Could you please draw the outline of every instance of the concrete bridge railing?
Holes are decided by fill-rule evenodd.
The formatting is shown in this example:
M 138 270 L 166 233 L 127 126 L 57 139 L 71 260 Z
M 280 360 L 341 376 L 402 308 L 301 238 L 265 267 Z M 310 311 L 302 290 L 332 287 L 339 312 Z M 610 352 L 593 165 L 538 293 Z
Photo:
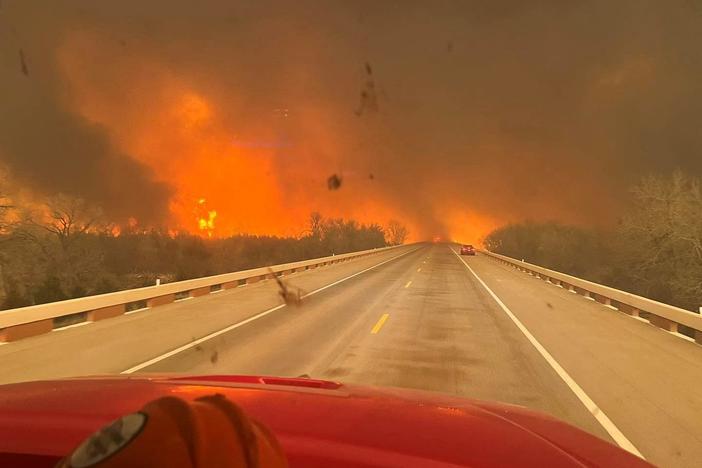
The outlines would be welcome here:
M 198 297 L 271 278 L 275 275 L 283 275 L 325 266 L 383 252 L 397 247 L 386 247 L 266 267 L 129 290 L 39 305 L 0 311 L 0 342 L 7 342 L 50 332 L 55 329 L 86 322 L 92 322 L 119 316 L 132 311 L 155 307 L 188 298 Z

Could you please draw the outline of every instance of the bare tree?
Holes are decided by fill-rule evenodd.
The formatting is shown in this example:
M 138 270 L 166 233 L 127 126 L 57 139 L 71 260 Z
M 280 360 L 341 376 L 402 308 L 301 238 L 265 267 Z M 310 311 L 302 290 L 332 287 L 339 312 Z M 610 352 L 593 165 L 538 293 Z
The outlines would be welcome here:
M 312 212 L 309 219 L 310 230 L 311 236 L 317 239 L 321 239 L 322 235 L 324 221 L 322 215 L 318 212 Z
M 47 203 L 48 219 L 37 224 L 46 231 L 55 236 L 64 248 L 68 248 L 73 240 L 78 236 L 91 231 L 98 231 L 104 227 L 102 212 L 99 208 L 89 205 L 82 199 L 60 194 Z
M 103 231 L 102 211 L 83 200 L 65 195 L 58 195 L 31 210 L 24 211 L 19 222 L 13 227 L 11 236 L 20 251 L 27 252 L 34 251 L 36 255 L 24 259 L 23 263 L 29 262 L 41 271 L 41 276 L 52 291 L 45 296 L 44 300 L 80 296 L 90 289 L 102 272 L 102 256 L 98 235 L 92 235 Z M 42 290 L 41 285 L 37 289 Z
M 403 244 L 406 240 L 409 232 L 405 225 L 396 220 L 390 220 L 387 227 L 386 232 L 387 242 L 391 245 L 399 245 Z
M 696 309 L 702 301 L 702 194 L 699 180 L 677 171 L 670 176 L 652 176 L 644 178 L 632 191 L 634 198 L 634 205 L 622 222 L 621 230 L 624 238 L 629 270 L 647 290 L 648 294 L 659 300 L 667 301 L 672 300 L 681 305 Z

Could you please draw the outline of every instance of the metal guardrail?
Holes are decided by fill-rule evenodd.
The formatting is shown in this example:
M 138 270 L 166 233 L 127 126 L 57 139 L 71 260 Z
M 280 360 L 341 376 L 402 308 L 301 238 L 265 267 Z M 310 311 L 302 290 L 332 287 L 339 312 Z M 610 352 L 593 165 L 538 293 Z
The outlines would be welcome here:
M 350 253 L 224 274 L 98 295 L 38 305 L 0 311 L 0 342 L 11 341 L 49 332 L 57 328 L 74 325 L 85 322 L 92 322 L 114 317 L 136 310 L 154 307 L 183 299 L 201 296 L 270 278 L 275 274 L 287 274 L 345 261 L 390 250 L 402 246 L 394 246 Z
M 682 333 L 694 339 L 697 343 L 702 344 L 702 315 L 680 308 L 582 279 L 485 250 L 479 252 L 494 259 L 537 277 L 611 307 L 633 316 L 645 318 L 652 324 L 670 332 Z

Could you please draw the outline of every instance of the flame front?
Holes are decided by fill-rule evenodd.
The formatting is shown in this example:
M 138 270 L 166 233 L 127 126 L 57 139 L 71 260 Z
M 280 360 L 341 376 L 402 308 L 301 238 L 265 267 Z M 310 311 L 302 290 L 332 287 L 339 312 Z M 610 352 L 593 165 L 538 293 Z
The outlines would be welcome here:
M 199 198 L 196 211 L 197 215 L 197 221 L 199 230 L 206 233 L 208 237 L 212 237 L 214 232 L 215 224 L 215 220 L 217 216 L 217 210 L 206 210 L 205 206 L 206 200 L 205 198 Z

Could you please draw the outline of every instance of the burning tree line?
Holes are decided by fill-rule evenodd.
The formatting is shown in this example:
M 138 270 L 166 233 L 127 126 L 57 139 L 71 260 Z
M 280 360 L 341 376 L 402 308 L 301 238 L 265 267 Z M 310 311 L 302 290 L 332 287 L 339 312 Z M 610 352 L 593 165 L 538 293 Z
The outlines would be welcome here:
M 5 309 L 153 285 L 158 277 L 163 282 L 181 280 L 377 247 L 404 242 L 408 231 L 400 224 L 392 221 L 387 230 L 377 224 L 364 225 L 352 220 L 325 218 L 316 213 L 311 215 L 308 230 L 299 237 L 240 235 L 224 238 L 205 238 L 185 232 L 174 233 L 156 229 L 141 229 L 134 225 L 117 227 L 106 222 L 100 210 L 78 199 L 60 195 L 32 211 L 7 202 L 0 205 L 3 214 L 0 239 L 0 301 Z
M 664 302 L 697 312 L 702 304 L 702 202 L 701 181 L 678 171 L 669 176 L 648 176 L 632 189 L 627 212 L 614 229 L 597 229 L 564 225 L 555 222 L 545 223 L 528 222 L 508 225 L 497 229 L 486 237 L 485 244 L 488 249 L 505 255 Z

